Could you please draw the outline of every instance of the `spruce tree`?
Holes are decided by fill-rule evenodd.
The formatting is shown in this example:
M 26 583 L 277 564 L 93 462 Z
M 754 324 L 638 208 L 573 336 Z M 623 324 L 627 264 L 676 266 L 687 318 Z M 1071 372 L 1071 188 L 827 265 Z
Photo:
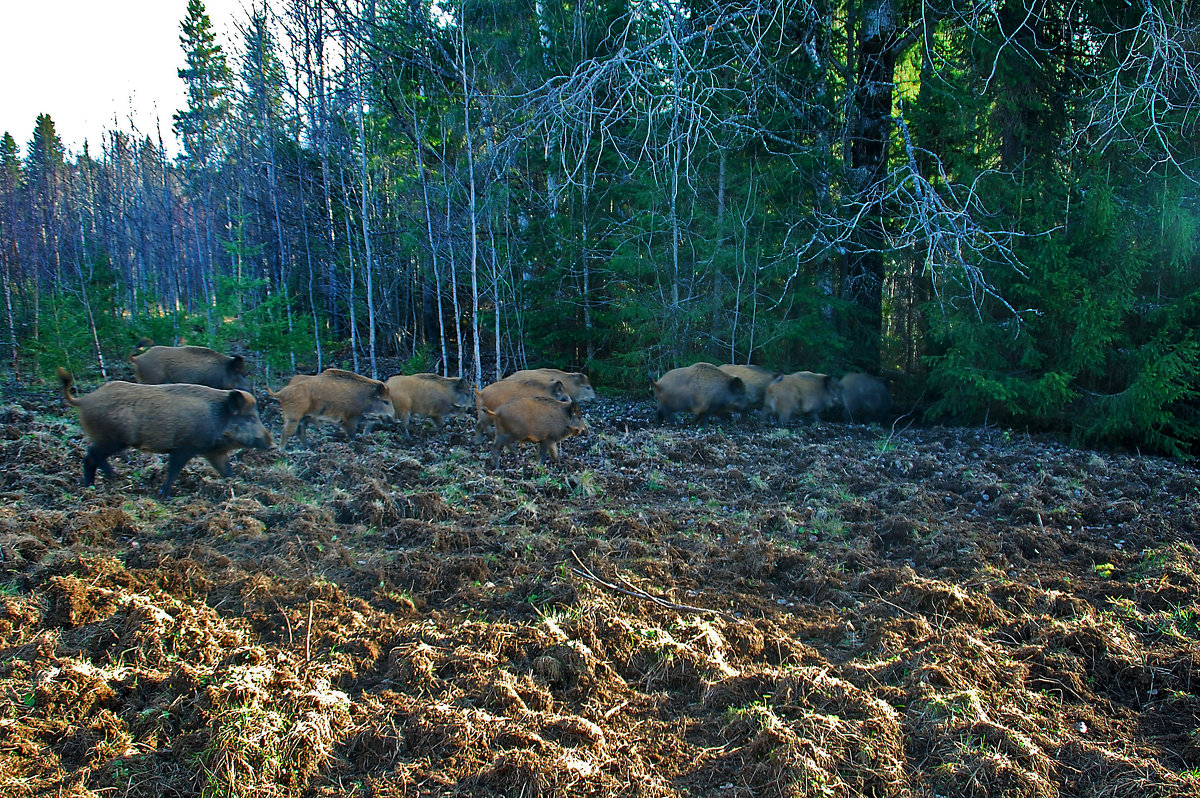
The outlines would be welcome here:
M 229 113 L 230 73 L 222 47 L 217 41 L 211 21 L 201 0 L 189 0 L 186 16 L 181 25 L 182 33 L 180 40 L 185 56 L 187 67 L 178 70 L 178 77 L 187 83 L 188 107 L 174 114 L 174 130 L 181 138 L 188 158 L 194 168 L 204 169 L 215 165 L 219 160 Z

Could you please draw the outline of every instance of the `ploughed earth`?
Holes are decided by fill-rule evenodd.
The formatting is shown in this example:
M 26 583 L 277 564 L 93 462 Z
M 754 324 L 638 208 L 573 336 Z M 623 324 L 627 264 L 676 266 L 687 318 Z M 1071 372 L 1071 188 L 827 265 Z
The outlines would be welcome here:
M 237 454 L 233 479 L 221 478 L 199 457 L 184 470 L 169 501 L 157 500 L 166 457 L 133 452 L 112 458 L 118 478 L 81 489 L 82 432 L 53 390 L 9 390 L 0 411 L 0 796 L 685 796 L 1196 796 L 1200 782 L 1200 470 L 1168 459 L 1079 449 L 999 429 L 823 424 L 779 429 L 754 419 L 656 427 L 648 400 L 603 398 L 586 409 L 591 433 L 562 443 L 563 465 L 542 467 L 528 445 L 494 469 L 463 418 L 444 431 L 418 426 L 411 440 L 385 427 L 348 443 L 335 425 L 314 424 L 311 449 Z M 279 435 L 278 405 L 263 397 L 264 421 Z

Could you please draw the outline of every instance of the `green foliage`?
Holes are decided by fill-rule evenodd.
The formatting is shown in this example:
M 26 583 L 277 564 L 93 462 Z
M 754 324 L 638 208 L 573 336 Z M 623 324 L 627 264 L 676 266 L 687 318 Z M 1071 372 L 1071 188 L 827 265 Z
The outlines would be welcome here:
M 1103 163 L 1082 174 L 1071 194 L 1073 205 L 1061 231 L 1031 241 L 1020 251 L 1028 276 L 1003 282 L 1001 292 L 1021 314 L 991 303 L 977 313 L 952 312 L 935 318 L 934 351 L 928 359 L 935 416 L 994 421 L 1039 429 L 1068 430 L 1080 442 L 1142 446 L 1178 455 L 1196 451 L 1200 428 L 1194 420 L 1200 382 L 1200 346 L 1195 331 L 1200 319 L 1197 290 L 1171 295 L 1190 284 L 1185 277 L 1195 257 L 1194 232 L 1200 222 L 1200 214 L 1181 215 L 1180 205 L 1124 179 L 1115 168 Z

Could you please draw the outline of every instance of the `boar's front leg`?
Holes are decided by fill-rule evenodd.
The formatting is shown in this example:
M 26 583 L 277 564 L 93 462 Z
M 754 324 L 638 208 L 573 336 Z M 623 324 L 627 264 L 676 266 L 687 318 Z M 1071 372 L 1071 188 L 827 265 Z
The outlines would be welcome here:
M 161 498 L 166 499 L 170 497 L 170 490 L 172 485 L 184 466 L 197 452 L 190 449 L 182 448 L 170 451 L 167 474 L 163 485 L 160 491 Z
M 225 477 L 232 477 L 232 468 L 230 462 L 230 452 L 211 452 L 204 456 L 219 474 Z
M 560 457 L 557 442 L 548 442 L 544 441 L 539 443 L 539 461 L 544 464 L 547 460 L 547 456 L 554 463 L 560 463 Z

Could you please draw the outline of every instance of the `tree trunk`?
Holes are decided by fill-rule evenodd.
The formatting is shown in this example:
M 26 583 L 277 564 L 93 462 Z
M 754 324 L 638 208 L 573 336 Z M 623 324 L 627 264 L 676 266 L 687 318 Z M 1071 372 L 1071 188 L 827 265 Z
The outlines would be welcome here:
M 880 365 L 882 320 L 882 290 L 884 274 L 885 218 L 884 198 L 889 140 L 892 126 L 893 83 L 897 53 L 895 0 L 868 0 L 862 7 L 858 61 L 858 80 L 854 93 L 854 110 L 857 114 L 853 127 L 851 146 L 851 167 L 857 195 L 867 207 L 848 266 L 845 296 L 857 307 L 859 318 L 855 325 L 862 369 L 878 374 Z

